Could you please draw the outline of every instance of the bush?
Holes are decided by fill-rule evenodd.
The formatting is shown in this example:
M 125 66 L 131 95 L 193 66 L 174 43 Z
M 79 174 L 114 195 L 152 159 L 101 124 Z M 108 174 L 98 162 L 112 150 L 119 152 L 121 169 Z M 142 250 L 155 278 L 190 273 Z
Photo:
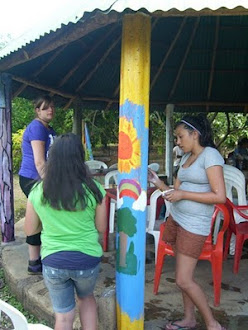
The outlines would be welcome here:
M 17 173 L 19 170 L 21 163 L 22 156 L 21 147 L 23 134 L 26 128 L 25 126 L 24 128 L 17 130 L 17 132 L 12 134 L 12 150 L 13 168 L 13 173 Z

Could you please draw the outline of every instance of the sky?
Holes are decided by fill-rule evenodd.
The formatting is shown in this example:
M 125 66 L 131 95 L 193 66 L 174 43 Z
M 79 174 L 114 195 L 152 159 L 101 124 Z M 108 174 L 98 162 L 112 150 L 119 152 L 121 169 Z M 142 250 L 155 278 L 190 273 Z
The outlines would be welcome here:
M 32 0 L 2 0 L 0 7 L 0 35 L 10 34 L 12 38 L 17 38 L 33 26 L 40 23 L 45 20 L 47 16 L 50 16 L 55 13 L 58 14 L 66 5 L 70 4 L 74 1 L 76 2 L 76 0 L 45 0 L 40 1 Z

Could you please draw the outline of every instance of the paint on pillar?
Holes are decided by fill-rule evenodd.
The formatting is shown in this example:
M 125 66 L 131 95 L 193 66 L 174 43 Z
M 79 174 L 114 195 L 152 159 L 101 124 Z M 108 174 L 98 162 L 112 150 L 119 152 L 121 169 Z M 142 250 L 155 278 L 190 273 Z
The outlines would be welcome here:
M 145 216 L 147 200 L 147 196 L 146 192 L 147 186 L 147 177 L 141 175 L 142 166 L 146 166 L 147 162 L 147 151 L 141 149 L 147 147 L 142 140 L 148 141 L 148 128 L 145 124 L 145 111 L 143 107 L 126 100 L 124 104 L 120 107 L 120 120 L 119 141 L 118 162 L 118 167 L 120 174 L 118 178 L 118 206 L 117 215 L 118 219 L 117 238 L 117 251 L 116 260 L 117 282 L 121 283 L 124 279 L 125 286 L 131 291 L 129 296 L 126 291 L 125 296 L 119 297 L 117 292 L 117 316 L 119 324 L 118 329 L 143 329 L 144 317 L 143 312 L 144 290 L 144 284 L 142 279 L 144 276 L 144 267 L 145 235 L 137 235 L 138 225 L 140 231 L 145 233 Z M 130 295 L 135 295 L 135 299 L 133 299 Z M 138 276 L 141 280 L 137 281 Z

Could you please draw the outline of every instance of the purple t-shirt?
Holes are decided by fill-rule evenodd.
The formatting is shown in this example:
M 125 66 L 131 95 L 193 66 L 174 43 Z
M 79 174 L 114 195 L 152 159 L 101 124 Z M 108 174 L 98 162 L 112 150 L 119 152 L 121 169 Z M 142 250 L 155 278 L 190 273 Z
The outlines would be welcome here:
M 22 147 L 22 160 L 21 167 L 19 173 L 21 176 L 32 179 L 39 179 L 39 175 L 35 167 L 34 158 L 31 142 L 32 141 L 36 140 L 45 142 L 45 159 L 47 159 L 49 147 L 51 146 L 56 135 L 55 131 L 50 127 L 46 128 L 41 122 L 35 119 L 28 125 L 25 131 L 23 136 Z

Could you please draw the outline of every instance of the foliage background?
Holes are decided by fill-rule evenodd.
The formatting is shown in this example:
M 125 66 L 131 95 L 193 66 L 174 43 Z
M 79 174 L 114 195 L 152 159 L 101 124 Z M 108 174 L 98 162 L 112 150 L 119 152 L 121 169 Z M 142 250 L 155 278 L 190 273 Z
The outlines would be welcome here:
M 210 113 L 207 115 L 212 125 L 215 143 L 217 147 L 225 158 L 229 153 L 234 150 L 239 140 L 243 137 L 248 137 L 248 120 L 246 114 L 232 113 L 227 114 L 220 112 L 218 113 Z M 100 147 L 109 147 L 118 145 L 119 115 L 118 110 L 110 110 L 106 111 L 96 110 L 82 110 L 83 121 L 87 123 L 93 150 Z M 21 159 L 21 145 L 22 135 L 26 127 L 34 119 L 34 108 L 32 102 L 21 98 L 15 98 L 12 102 L 12 126 L 13 148 L 13 166 L 15 174 L 18 171 Z M 150 113 L 150 128 L 149 145 L 156 148 L 158 155 L 163 156 L 165 148 L 165 133 L 166 121 L 165 110 L 155 111 Z M 58 135 L 63 133 L 72 131 L 73 113 L 73 109 L 65 110 L 56 107 L 56 114 L 51 124 Z M 184 113 L 174 113 L 174 123 L 183 117 Z

